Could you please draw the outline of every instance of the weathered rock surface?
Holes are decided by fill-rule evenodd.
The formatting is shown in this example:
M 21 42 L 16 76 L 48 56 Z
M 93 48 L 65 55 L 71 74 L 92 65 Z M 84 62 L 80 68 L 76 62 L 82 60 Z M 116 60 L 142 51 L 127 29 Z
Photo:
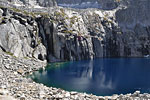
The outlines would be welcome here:
M 23 5 L 28 6 L 35 7 L 39 6 L 44 7 L 50 7 L 57 6 L 57 4 L 55 0 L 0 0 L 0 2 L 10 2 L 10 3 L 15 5 L 18 6 L 25 6 Z
M 33 18 L 34 17 L 28 16 L 26 15 L 21 13 L 15 12 L 9 9 L 10 10 L 3 8 L 3 11 L 1 8 L 1 12 L 3 12 L 3 13 L 0 19 L 1 19 L 1 23 L 0 28 L 1 29 L 0 34 L 1 35 L 0 40 L 0 45 L 1 49 L 10 55 L 17 57 L 22 57 L 20 58 L 27 57 L 33 57 L 38 59 L 45 60 L 46 58 L 46 49 L 41 43 L 41 39 L 38 35 L 38 31 L 39 29 L 37 24 Z
M 121 4 L 123 4 L 127 1 L 119 0 L 56 0 L 59 6 L 68 7 L 80 9 L 93 8 L 97 8 L 107 10 L 111 10 L 116 8 Z
M 149 1 L 143 1 L 145 2 L 138 1 L 132 2 L 134 1 L 127 1 L 131 3 L 119 7 L 113 10 L 106 11 L 95 9 L 76 10 L 57 7 L 55 8 L 44 8 L 32 9 L 32 13 L 27 8 L 22 11 L 23 8 L 13 9 L 1 8 L 1 23 L 0 28 L 2 29 L 0 33 L 1 34 L 0 41 L 0 45 L 2 50 L 11 54 L 17 57 L 33 57 L 41 60 L 56 61 L 76 60 L 87 59 L 91 59 L 99 57 L 142 57 L 150 54 L 150 47 L 149 43 L 150 43 L 149 31 L 150 29 L 149 25 L 150 19 L 145 16 L 149 16 Z M 119 1 L 122 2 L 126 1 Z

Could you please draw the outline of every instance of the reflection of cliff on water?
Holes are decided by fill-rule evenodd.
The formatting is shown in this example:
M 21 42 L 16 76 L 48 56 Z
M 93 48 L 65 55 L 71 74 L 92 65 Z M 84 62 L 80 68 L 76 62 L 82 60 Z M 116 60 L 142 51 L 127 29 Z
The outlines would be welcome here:
M 149 63 L 150 65 L 149 59 L 139 58 L 125 58 L 127 59 L 121 58 L 116 59 L 114 58 L 106 58 L 102 59 L 90 60 L 71 62 L 63 63 L 57 63 L 49 65 L 49 67 L 44 70 L 40 70 L 39 72 L 35 72 L 32 77 L 36 82 L 47 84 L 45 85 L 52 86 L 62 88 L 67 90 L 71 90 L 84 92 L 91 93 L 99 95 L 108 95 L 117 94 L 124 93 L 122 94 L 128 93 L 132 93 L 139 89 L 144 92 L 149 92 L 149 88 L 150 80 L 148 76 L 150 75 L 149 70 L 150 72 Z

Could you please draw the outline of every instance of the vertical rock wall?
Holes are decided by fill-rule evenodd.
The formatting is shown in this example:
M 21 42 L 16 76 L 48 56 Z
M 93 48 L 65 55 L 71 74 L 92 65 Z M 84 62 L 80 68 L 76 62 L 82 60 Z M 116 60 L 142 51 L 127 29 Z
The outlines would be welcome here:
M 101 57 L 142 57 L 150 54 L 150 36 L 149 11 L 149 1 L 137 1 L 134 6 L 129 5 L 126 7 L 108 11 L 106 11 L 95 9 L 91 9 L 79 10 L 63 8 L 51 8 L 47 9 L 44 13 L 40 12 L 29 12 L 21 11 L 15 8 L 0 8 L 0 27 L 1 31 L 0 34 L 1 35 L 0 40 L 0 48 L 7 53 L 16 57 L 33 57 L 37 59 L 44 60 L 48 60 L 49 62 L 56 61 L 80 60 L 85 59 L 91 59 Z M 132 4 L 134 2 L 129 2 Z

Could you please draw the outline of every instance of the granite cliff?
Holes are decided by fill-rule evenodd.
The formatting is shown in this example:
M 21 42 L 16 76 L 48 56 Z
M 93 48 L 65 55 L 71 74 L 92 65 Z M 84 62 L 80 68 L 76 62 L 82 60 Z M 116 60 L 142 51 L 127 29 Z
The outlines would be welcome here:
M 26 6 L 37 7 L 41 6 L 42 7 L 50 7 L 57 6 L 57 4 L 55 0 L 0 0 L 0 2 L 3 2 L 13 4 L 16 6 Z
M 142 1 L 139 0 L 135 1 L 128 1 L 128 3 L 120 0 L 120 6 L 118 6 L 112 10 L 108 10 L 94 9 L 95 8 L 81 10 L 79 9 L 64 8 L 60 7 L 46 8 L 45 7 L 39 8 L 19 7 L 13 8 L 12 3 L 8 4 L 10 7 L 4 7 L 4 4 L 1 3 L 0 17 L 1 21 L 0 28 L 1 29 L 0 36 L 0 46 L 2 50 L 16 57 L 32 58 L 33 57 L 37 59 L 50 61 L 82 60 L 80 59 L 91 59 L 99 57 L 142 57 L 150 53 L 150 44 L 149 46 L 150 38 L 150 28 L 149 21 L 150 23 L 149 14 L 149 9 L 150 9 L 148 0 Z

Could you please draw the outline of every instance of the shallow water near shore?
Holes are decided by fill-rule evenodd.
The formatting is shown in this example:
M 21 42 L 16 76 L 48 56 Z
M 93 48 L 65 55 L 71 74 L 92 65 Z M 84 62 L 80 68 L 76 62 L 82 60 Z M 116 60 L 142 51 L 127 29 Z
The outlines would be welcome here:
M 45 84 L 46 86 L 53 87 L 61 88 L 65 90 L 72 91 L 84 92 L 102 96 L 106 96 L 116 94 L 123 94 L 132 93 L 136 91 L 137 90 L 141 91 L 141 93 L 150 93 L 150 59 L 148 58 L 103 58 L 105 59 L 86 60 L 80 61 L 68 62 L 52 63 L 47 65 L 46 69 L 42 69 L 33 73 L 30 77 L 36 82 Z

